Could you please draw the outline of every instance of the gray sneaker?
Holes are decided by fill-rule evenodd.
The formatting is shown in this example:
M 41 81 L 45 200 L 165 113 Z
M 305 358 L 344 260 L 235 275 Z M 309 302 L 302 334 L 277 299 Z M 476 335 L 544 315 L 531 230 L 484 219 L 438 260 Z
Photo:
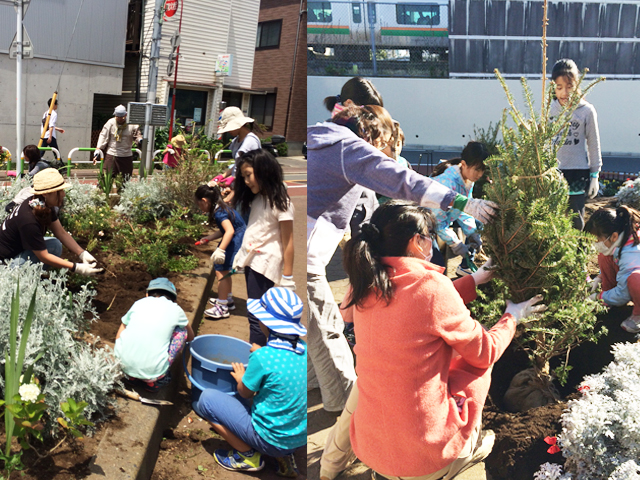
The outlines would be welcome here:
M 215 319 L 215 320 L 224 318 L 228 318 L 230 315 L 227 307 L 223 305 L 215 303 L 215 305 L 207 310 L 205 310 L 204 314 L 205 318 L 210 319 Z
M 630 333 L 640 333 L 640 315 L 632 315 L 626 319 L 621 323 L 621 327 L 626 331 Z

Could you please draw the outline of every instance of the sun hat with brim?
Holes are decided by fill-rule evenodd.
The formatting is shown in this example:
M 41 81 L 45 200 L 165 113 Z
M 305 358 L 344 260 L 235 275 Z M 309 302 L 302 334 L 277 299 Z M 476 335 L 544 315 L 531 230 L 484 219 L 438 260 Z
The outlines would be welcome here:
M 268 328 L 273 331 L 278 333 L 290 335 L 306 335 L 306 328 L 300 324 L 300 319 L 302 315 L 303 305 L 299 297 L 291 290 L 281 287 L 275 287 L 270 289 L 259 299 L 249 299 L 247 302 L 247 309 L 251 313 Z
M 228 107 L 223 110 L 220 120 L 217 134 L 219 134 L 236 130 L 248 123 L 254 122 L 253 118 L 245 117 L 241 110 L 237 107 Z
M 47 168 L 40 171 L 33 177 L 33 186 L 31 189 L 31 193 L 35 195 L 41 195 L 54 192 L 72 187 L 72 185 L 65 182 L 65 180 L 58 170 L 53 168 Z
M 173 137 L 170 142 L 173 145 L 177 147 L 183 147 L 186 142 L 186 140 L 184 136 L 182 135 L 178 135 L 174 137 Z
M 156 291 L 158 290 L 166 292 L 172 295 L 174 299 L 177 299 L 177 291 L 175 285 L 165 277 L 160 277 L 152 280 L 147 288 L 147 292 L 152 291 Z

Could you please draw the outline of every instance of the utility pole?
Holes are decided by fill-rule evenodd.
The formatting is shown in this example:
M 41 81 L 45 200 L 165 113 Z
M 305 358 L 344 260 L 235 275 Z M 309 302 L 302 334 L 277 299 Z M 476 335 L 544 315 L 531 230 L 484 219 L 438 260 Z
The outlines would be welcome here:
M 156 102 L 158 67 L 158 62 L 160 54 L 160 47 L 162 20 L 164 5 L 164 0 L 155 0 L 153 23 L 153 30 L 150 54 L 150 58 L 147 93 L 147 101 L 146 118 L 144 130 L 144 137 L 146 140 L 146 155 L 145 168 L 147 172 L 152 171 L 152 154 L 154 147 L 154 127 L 150 127 L 151 119 L 151 106 Z M 143 165 L 142 158 L 140 164 Z

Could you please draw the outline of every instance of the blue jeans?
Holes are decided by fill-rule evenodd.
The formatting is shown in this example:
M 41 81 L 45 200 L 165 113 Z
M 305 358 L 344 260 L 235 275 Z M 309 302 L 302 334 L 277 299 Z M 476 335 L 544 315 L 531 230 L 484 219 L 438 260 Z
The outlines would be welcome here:
M 9 267 L 19 267 L 28 261 L 32 263 L 39 263 L 40 261 L 32 250 L 26 250 L 9 260 Z M 46 248 L 49 253 L 58 257 L 61 257 L 62 251 L 62 244 L 56 237 L 44 237 Z M 45 269 L 49 268 L 46 264 Z
M 192 404 L 194 411 L 201 417 L 213 423 L 225 426 L 236 436 L 254 449 L 264 454 L 275 457 L 281 457 L 292 453 L 297 449 L 281 449 L 270 444 L 260 437 L 252 425 L 250 407 L 244 399 L 239 400 L 236 396 L 232 396 L 214 389 L 206 389 L 201 395 L 198 401 Z

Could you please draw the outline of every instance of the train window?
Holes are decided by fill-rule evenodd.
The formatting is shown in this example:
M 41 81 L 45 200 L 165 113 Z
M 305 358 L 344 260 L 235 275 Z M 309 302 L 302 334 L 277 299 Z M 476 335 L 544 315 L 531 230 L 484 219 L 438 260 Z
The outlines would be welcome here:
M 332 17 L 331 2 L 309 2 L 307 10 L 308 14 L 308 21 L 316 23 L 332 23 Z
M 352 3 L 352 11 L 353 23 L 361 23 L 362 21 L 362 17 L 361 4 L 357 3 Z
M 403 4 L 398 4 L 396 7 L 396 18 L 398 24 L 409 25 L 421 25 L 436 26 L 440 24 L 440 14 L 438 5 Z
M 263 22 L 258 23 L 257 37 L 256 44 L 256 49 L 269 48 L 275 48 L 279 47 L 280 36 L 282 24 L 282 20 L 277 20 L 273 21 Z

